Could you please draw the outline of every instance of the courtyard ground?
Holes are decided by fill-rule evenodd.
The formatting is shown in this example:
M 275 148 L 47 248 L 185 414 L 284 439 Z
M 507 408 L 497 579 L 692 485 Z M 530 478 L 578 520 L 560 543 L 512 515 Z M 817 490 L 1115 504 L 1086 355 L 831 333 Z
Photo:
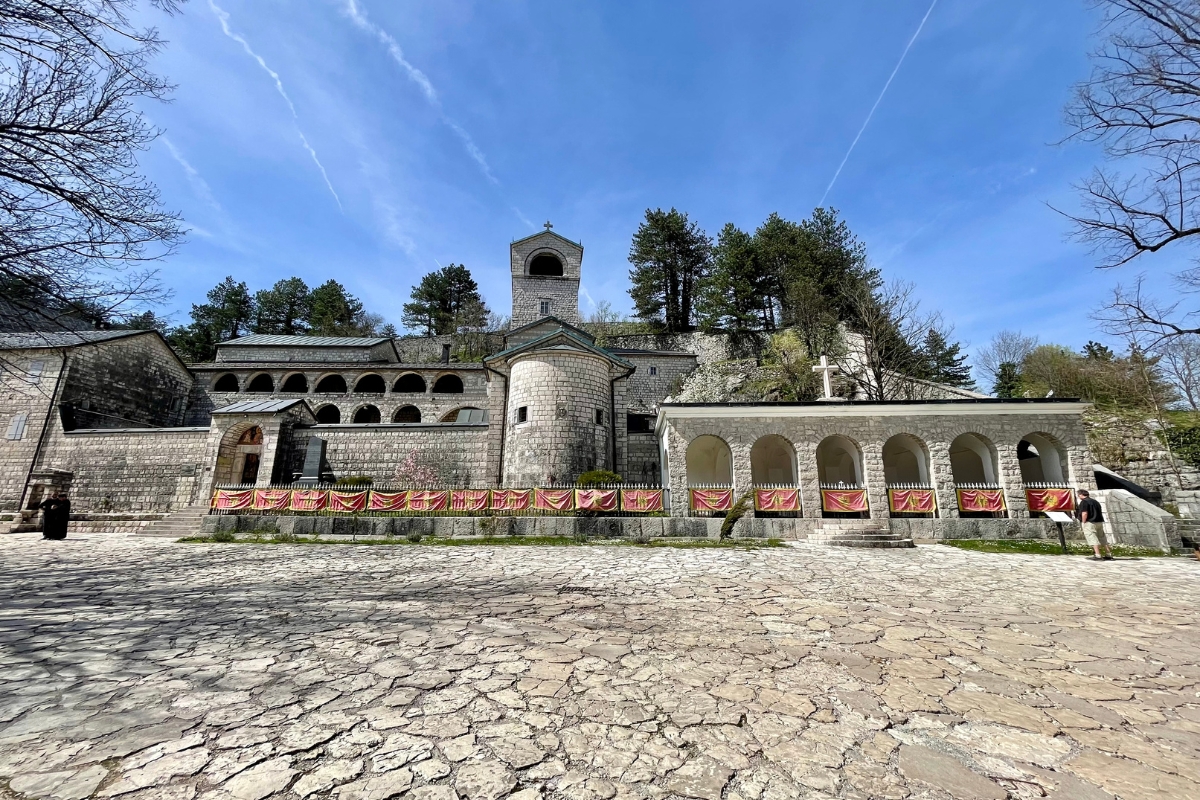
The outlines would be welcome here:
M 1095 563 L 1081 558 L 973 553 L 940 546 L 884 551 L 807 547 L 736 551 L 579 547 L 398 547 L 201 545 L 123 536 L 74 536 L 61 543 L 19 534 L 0 538 L 0 798 L 392 798 L 628 798 L 769 799 L 801 797 L 882 798 L 1200 798 L 1200 563 L 1179 557 Z

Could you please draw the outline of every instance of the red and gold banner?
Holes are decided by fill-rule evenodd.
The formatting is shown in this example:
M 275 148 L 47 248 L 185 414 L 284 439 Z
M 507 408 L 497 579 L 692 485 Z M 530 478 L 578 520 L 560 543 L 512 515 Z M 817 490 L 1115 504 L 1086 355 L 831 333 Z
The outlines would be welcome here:
M 449 490 L 412 490 L 409 494 L 408 506 L 410 511 L 442 511 L 447 510 L 449 503 Z
M 566 512 L 574 509 L 574 492 L 570 489 L 534 489 L 534 508 L 551 511 Z
M 799 490 L 795 488 L 776 488 L 774 489 L 756 489 L 754 495 L 755 509 L 759 511 L 776 512 L 794 512 L 799 511 L 801 507 Z
M 965 512 L 1000 512 L 1006 509 L 1004 495 L 1002 489 L 956 489 L 959 510 Z
M 368 491 L 350 492 L 330 491 L 328 507 L 331 511 L 347 513 L 359 513 L 366 510 Z
M 576 509 L 601 512 L 609 512 L 616 511 L 618 507 L 618 489 L 576 489 L 575 494 Z
M 664 510 L 663 493 L 661 489 L 650 490 L 646 489 L 622 489 L 620 493 L 621 497 L 621 507 L 623 511 L 636 512 L 660 512 Z
M 822 509 L 827 512 L 863 512 L 869 509 L 866 489 L 841 490 L 837 489 L 821 489 Z
M 890 512 L 895 513 L 934 513 L 936 509 L 936 499 L 934 489 L 888 489 Z
M 407 510 L 409 493 L 405 491 L 393 492 L 383 492 L 372 490 L 369 497 L 368 511 L 400 511 Z
M 450 510 L 461 511 L 482 511 L 487 510 L 489 494 L 488 490 L 451 490 Z
M 253 506 L 255 510 L 287 510 L 290 503 L 290 490 L 284 489 L 260 489 L 254 491 L 254 504 Z
M 211 507 L 222 510 L 239 510 L 252 508 L 254 504 L 255 490 L 251 489 L 243 490 L 227 490 L 219 489 L 214 492 Z
M 1058 511 L 1069 512 L 1075 509 L 1074 491 L 1069 488 L 1046 488 L 1042 489 L 1026 489 L 1025 493 L 1029 511 L 1036 512 Z
M 493 489 L 491 493 L 491 510 L 519 511 L 531 508 L 533 491 L 531 490 Z
M 326 508 L 330 492 L 326 490 L 291 490 L 290 511 L 317 511 Z
M 732 494 L 733 489 L 689 489 L 691 509 L 699 511 L 727 511 L 732 509 L 733 503 Z

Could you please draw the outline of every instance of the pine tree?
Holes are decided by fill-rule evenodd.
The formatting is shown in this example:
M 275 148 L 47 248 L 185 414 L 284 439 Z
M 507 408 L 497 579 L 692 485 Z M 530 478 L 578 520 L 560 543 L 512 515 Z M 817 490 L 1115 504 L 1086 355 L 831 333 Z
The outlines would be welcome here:
M 673 208 L 668 212 L 647 209 L 645 220 L 639 227 L 632 240 L 628 260 L 633 265 L 629 273 L 631 284 L 629 293 L 633 301 L 636 316 L 645 321 L 658 324 L 667 332 L 680 332 L 690 330 L 693 324 L 695 296 L 700 283 L 707 273 L 711 256 L 712 242 L 697 223 L 690 221 L 687 215 Z
M 763 274 L 756 255 L 753 237 L 729 222 L 721 231 L 713 251 L 711 271 L 701 283 L 696 304 L 696 316 L 701 328 L 709 331 L 723 329 L 738 331 L 763 327 L 762 311 L 765 300 Z
M 339 282 L 331 279 L 313 290 L 310 297 L 311 306 L 308 322 L 311 334 L 317 336 L 360 336 L 374 333 L 373 327 L 367 320 L 362 302 L 357 298 L 349 294 Z
M 256 319 L 254 333 L 289 335 L 302 335 L 308 332 L 309 324 L 308 319 L 312 312 L 312 294 L 304 281 L 296 276 L 276 282 L 271 289 L 258 291 L 255 295 Z
M 489 313 L 469 269 L 462 265 L 450 264 L 439 270 L 426 274 L 418 285 L 412 288 L 412 301 L 403 305 L 403 325 L 411 330 L 423 329 L 426 336 L 443 335 L 456 333 L 465 328 L 477 328 L 484 325 Z
M 227 276 L 224 280 L 207 293 L 207 303 L 191 306 L 191 325 L 174 329 L 168 336 L 170 342 L 186 361 L 210 361 L 215 355 L 215 345 L 220 342 L 235 338 L 250 332 L 255 316 L 253 300 L 245 282 L 235 282 L 232 276 Z
M 1009 399 L 1021 397 L 1023 393 L 1023 389 L 1021 385 L 1020 366 L 1013 362 L 1002 362 L 998 367 L 996 381 L 993 388 L 993 392 L 996 397 L 1002 399 Z
M 930 327 L 919 349 L 919 354 L 923 367 L 921 377 L 942 384 L 963 388 L 972 388 L 974 384 L 966 354 L 962 353 L 960 343 L 949 343 L 943 332 L 935 328 Z

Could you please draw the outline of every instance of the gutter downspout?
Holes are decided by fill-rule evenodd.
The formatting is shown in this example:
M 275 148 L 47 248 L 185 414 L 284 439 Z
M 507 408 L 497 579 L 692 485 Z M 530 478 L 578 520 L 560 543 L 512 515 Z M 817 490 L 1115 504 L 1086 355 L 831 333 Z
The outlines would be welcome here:
M 481 365 L 488 371 L 504 379 L 505 383 L 505 387 L 502 404 L 502 415 L 499 421 L 500 426 L 500 441 L 496 479 L 496 487 L 502 486 L 503 478 L 503 462 L 506 438 L 507 426 L 507 407 L 508 397 L 507 376 L 491 367 L 487 364 L 486 357 L 481 359 Z
M 615 381 L 630 377 L 636 370 L 636 366 L 631 366 L 625 374 L 610 378 L 610 421 L 611 427 L 610 448 L 610 462 L 613 472 L 616 472 L 617 462 L 616 447 L 617 429 L 616 427 L 617 423 L 615 411 Z
M 64 351 L 62 357 L 62 362 L 43 425 L 33 457 L 29 468 L 18 504 L 17 510 L 18 516 L 23 509 L 29 489 L 29 483 L 39 461 L 47 433 L 52 421 L 52 416 L 57 407 L 57 401 L 64 376 L 65 376 L 69 362 L 69 355 Z

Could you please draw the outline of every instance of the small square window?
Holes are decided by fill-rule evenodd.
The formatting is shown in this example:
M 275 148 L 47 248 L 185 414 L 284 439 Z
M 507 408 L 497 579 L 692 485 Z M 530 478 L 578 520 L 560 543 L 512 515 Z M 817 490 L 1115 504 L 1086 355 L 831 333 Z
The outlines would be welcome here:
M 650 366 L 649 369 L 649 373 L 651 376 L 655 376 L 659 373 L 658 372 L 657 366 Z
M 603 409 L 595 409 L 595 424 L 599 425 L 603 425 L 605 416 Z
M 27 379 L 30 384 L 39 384 L 45 365 L 45 361 L 31 361 L 27 375 Z
M 528 406 L 523 406 L 518 408 L 517 413 L 517 422 L 522 423 L 526 422 L 528 418 Z
M 550 300 L 541 300 L 539 303 L 539 312 L 543 315 L 550 315 L 551 304 Z
M 28 412 L 23 412 L 11 418 L 6 437 L 9 440 L 19 440 L 23 439 L 28 416 Z

